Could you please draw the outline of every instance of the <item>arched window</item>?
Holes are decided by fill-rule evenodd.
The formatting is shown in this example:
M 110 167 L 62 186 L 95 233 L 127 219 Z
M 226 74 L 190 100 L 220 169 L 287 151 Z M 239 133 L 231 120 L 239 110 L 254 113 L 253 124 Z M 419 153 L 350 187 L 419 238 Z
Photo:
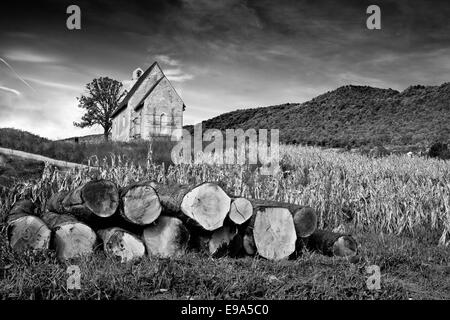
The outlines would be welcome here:
M 171 110 L 171 118 L 170 123 L 171 127 L 175 127 L 176 126 L 175 115 L 175 110 L 173 107 Z
M 163 112 L 160 116 L 160 126 L 159 131 L 161 135 L 166 135 L 168 134 L 167 119 L 167 115 L 164 113 Z

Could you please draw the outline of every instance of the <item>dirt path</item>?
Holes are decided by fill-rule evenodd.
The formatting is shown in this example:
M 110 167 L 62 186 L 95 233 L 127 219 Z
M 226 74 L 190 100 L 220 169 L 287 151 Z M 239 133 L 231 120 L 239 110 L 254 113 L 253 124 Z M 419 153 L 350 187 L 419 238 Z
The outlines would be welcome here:
M 62 168 L 66 168 L 70 169 L 75 168 L 88 168 L 88 166 L 86 165 L 75 163 L 64 161 L 52 159 L 47 157 L 35 154 L 25 152 L 11 149 L 5 148 L 0 147 L 0 154 L 2 154 L 27 159 L 45 162 Z

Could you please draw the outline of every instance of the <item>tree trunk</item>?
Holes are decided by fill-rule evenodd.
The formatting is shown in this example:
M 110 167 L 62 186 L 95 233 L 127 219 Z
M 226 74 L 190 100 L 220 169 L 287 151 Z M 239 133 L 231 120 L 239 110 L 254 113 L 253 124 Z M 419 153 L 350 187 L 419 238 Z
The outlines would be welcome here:
M 254 220 L 253 233 L 253 238 L 258 254 L 265 258 L 272 260 L 279 260 L 289 257 L 295 250 L 295 244 L 297 239 L 295 227 L 291 212 L 287 208 L 279 207 L 263 207 L 261 206 L 256 208 L 256 215 Z
M 109 136 L 110 130 L 109 128 L 105 128 L 104 131 L 104 135 L 103 133 L 104 137 L 104 141 L 107 142 L 109 141 Z
M 148 225 L 155 221 L 159 216 L 162 210 L 162 209 L 158 195 L 152 186 L 148 183 L 137 183 L 122 189 L 120 192 L 122 203 L 120 212 L 122 217 L 129 222 L 140 225 Z
M 310 207 L 302 207 L 298 206 L 300 207 L 294 211 L 293 216 L 296 233 L 298 238 L 304 238 L 308 237 L 313 234 L 317 227 L 317 216 L 314 210 Z
M 114 183 L 104 180 L 98 180 L 96 181 L 91 181 L 82 186 L 68 192 L 65 191 L 54 194 L 47 203 L 47 208 L 49 212 L 65 213 L 69 213 L 81 220 L 87 222 L 98 217 L 110 217 L 116 212 L 119 202 L 119 196 L 117 188 Z
M 51 236 L 51 231 L 41 219 L 35 216 L 36 210 L 34 203 L 28 200 L 21 200 L 14 205 L 7 218 L 7 232 L 9 244 L 14 251 L 21 252 L 31 249 L 32 250 L 45 250 L 49 248 Z
M 257 250 L 253 234 L 253 226 L 254 224 L 250 225 L 245 230 L 245 232 L 242 238 L 242 244 L 244 251 L 247 255 L 254 256 L 257 252 Z
M 165 213 L 179 218 L 189 225 L 193 221 L 204 229 L 210 231 L 215 230 L 223 226 L 224 220 L 230 210 L 231 198 L 215 183 L 206 182 L 197 186 L 182 185 L 161 185 L 153 184 L 158 194 Z M 182 212 L 186 217 L 178 214 Z
M 52 246 L 56 251 L 58 258 L 62 260 L 70 259 L 81 256 L 91 254 L 94 250 L 97 241 L 97 237 L 94 231 L 87 225 L 77 220 L 72 216 L 64 214 L 58 214 L 50 212 L 47 212 L 42 215 L 42 218 L 47 225 L 51 228 L 54 233 L 54 236 L 52 242 Z
M 38 209 L 32 201 L 30 200 L 24 199 L 26 200 L 20 200 L 15 203 L 11 209 L 9 213 L 8 218 L 12 218 L 16 215 L 24 215 L 22 214 L 31 215 L 38 215 Z
M 231 206 L 230 211 L 228 215 L 230 219 L 230 220 L 239 225 L 243 224 L 244 223 L 250 219 L 253 214 L 253 207 L 251 201 L 250 201 L 245 198 L 240 197 L 238 198 L 234 198 L 231 203 Z
M 139 259 L 140 258 L 145 255 L 145 247 L 142 241 L 138 237 L 131 233 L 121 228 L 116 227 L 112 228 L 105 229 L 97 231 L 103 242 L 103 247 L 106 254 L 112 257 L 117 258 L 122 262 L 127 262 Z
M 231 255 L 235 254 L 236 249 L 231 247 L 232 242 L 234 238 L 237 234 L 237 228 L 232 225 L 224 225 L 224 226 L 214 231 L 211 236 L 208 243 L 209 254 L 214 257 L 218 257 L 230 254 L 231 252 Z
M 317 226 L 317 216 L 315 212 L 311 207 L 288 203 L 268 200 L 248 199 L 252 204 L 254 208 L 261 207 L 269 207 L 284 208 L 288 209 L 291 214 L 293 218 L 297 237 L 300 238 L 305 238 L 311 235 L 316 230 Z
M 63 203 L 64 199 L 68 194 L 70 192 L 66 191 L 59 191 L 61 192 L 54 193 L 47 201 L 46 205 L 46 209 L 51 212 L 57 213 L 61 213 L 61 214 L 66 212 L 65 208 L 63 207 Z
M 308 237 L 315 231 L 317 224 L 317 215 L 311 207 L 275 201 L 265 200 L 249 199 L 254 209 L 254 214 L 244 226 L 245 229 L 241 231 L 243 250 L 248 255 L 254 255 L 257 253 L 266 258 L 276 260 L 284 258 L 295 252 L 296 244 L 300 239 Z
M 357 252 L 357 242 L 351 235 L 338 233 L 322 230 L 316 230 L 311 236 L 305 239 L 305 243 L 307 248 L 311 250 L 319 252 L 325 255 L 330 256 L 351 257 L 356 256 Z
M 163 258 L 174 257 L 183 255 L 186 251 L 190 235 L 189 232 L 180 219 L 174 217 L 164 216 L 160 216 L 155 222 L 155 223 L 145 228 L 143 234 L 143 239 L 149 255 L 155 256 Z

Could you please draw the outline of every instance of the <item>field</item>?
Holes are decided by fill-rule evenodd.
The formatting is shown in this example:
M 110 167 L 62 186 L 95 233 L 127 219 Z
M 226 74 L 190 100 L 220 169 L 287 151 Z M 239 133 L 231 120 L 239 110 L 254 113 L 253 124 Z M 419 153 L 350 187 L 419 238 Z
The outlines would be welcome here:
M 450 238 L 450 161 L 393 155 L 381 158 L 372 158 L 362 155 L 308 147 L 283 146 L 280 171 L 275 176 L 262 176 L 249 167 L 236 165 L 221 166 L 205 164 L 165 167 L 149 161 L 145 166 L 138 166 L 114 156 L 99 170 L 62 172 L 46 167 L 41 178 L 20 183 L 8 190 L 3 190 L 0 199 L 0 209 L 4 217 L 13 201 L 21 197 L 30 197 L 42 207 L 51 193 L 71 188 L 95 177 L 110 179 L 122 187 L 137 180 L 152 179 L 161 182 L 176 181 L 181 183 L 209 181 L 219 181 L 236 194 L 252 198 L 270 199 L 309 205 L 317 210 L 320 228 L 331 229 L 338 227 L 354 235 L 360 244 L 359 260 L 351 262 L 341 258 L 328 258 L 315 253 L 306 252 L 296 260 L 273 262 L 257 258 L 232 259 L 228 258 L 213 259 L 193 252 L 182 258 L 168 260 L 149 257 L 138 263 L 122 265 L 107 258 L 102 253 L 76 261 L 81 270 L 81 290 L 66 290 L 66 265 L 61 263 L 50 253 L 34 253 L 19 255 L 8 251 L 3 224 L 0 242 L 0 298 L 7 299 L 267 299 L 450 299 L 450 258 L 448 245 Z M 366 283 L 371 275 L 365 271 L 369 265 L 379 265 L 381 273 L 381 290 L 370 290 Z
M 5 155 L 0 154 L 0 188 L 14 185 L 16 182 L 25 180 L 36 179 L 40 179 L 45 165 L 43 162 L 26 159 L 22 159 L 17 157 Z

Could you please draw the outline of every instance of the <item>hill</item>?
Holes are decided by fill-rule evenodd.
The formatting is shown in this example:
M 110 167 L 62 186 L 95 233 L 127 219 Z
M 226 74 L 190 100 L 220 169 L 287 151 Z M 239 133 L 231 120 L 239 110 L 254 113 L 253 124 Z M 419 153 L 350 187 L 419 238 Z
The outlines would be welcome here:
M 12 149 L 40 155 L 54 159 L 76 163 L 87 164 L 90 159 L 94 160 L 98 159 L 101 161 L 106 158 L 112 161 L 111 155 L 120 156 L 122 160 L 130 160 L 140 164 L 145 164 L 147 159 L 148 149 L 148 143 L 141 141 L 136 141 L 128 143 L 116 142 L 101 142 L 97 140 L 98 143 L 92 143 L 96 136 L 88 136 L 85 140 L 82 136 L 78 144 L 70 140 L 54 141 L 44 138 L 38 136 L 28 132 L 10 128 L 0 128 L 0 147 Z
M 32 153 L 36 153 L 45 146 L 52 142 L 50 140 L 31 133 L 24 131 L 12 128 L 0 128 L 0 147 L 9 148 L 28 152 Z
M 446 83 L 440 86 L 412 86 L 401 92 L 395 90 L 349 85 L 330 91 L 302 104 L 286 104 L 274 106 L 233 111 L 203 122 L 203 129 L 215 128 L 220 130 L 241 128 L 245 130 L 250 128 L 261 129 L 280 129 L 280 136 L 281 142 L 291 144 L 303 144 L 333 147 L 359 147 L 367 145 L 409 145 L 413 144 L 427 146 L 436 140 L 450 142 L 450 83 Z M 187 130 L 193 130 L 193 126 L 187 126 Z

